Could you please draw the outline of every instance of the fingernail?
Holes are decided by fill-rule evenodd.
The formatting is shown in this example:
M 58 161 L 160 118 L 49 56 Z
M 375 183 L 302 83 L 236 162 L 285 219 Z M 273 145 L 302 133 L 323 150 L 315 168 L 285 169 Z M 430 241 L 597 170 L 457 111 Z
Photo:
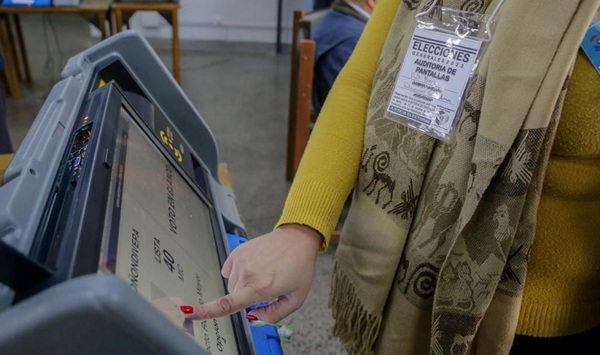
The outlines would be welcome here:
M 246 317 L 246 319 L 253 321 L 257 321 L 258 319 L 255 315 L 251 314 L 247 314 Z
M 194 312 L 194 308 L 192 306 L 186 305 L 182 305 L 181 307 L 180 305 L 180 310 L 185 314 L 192 314 Z

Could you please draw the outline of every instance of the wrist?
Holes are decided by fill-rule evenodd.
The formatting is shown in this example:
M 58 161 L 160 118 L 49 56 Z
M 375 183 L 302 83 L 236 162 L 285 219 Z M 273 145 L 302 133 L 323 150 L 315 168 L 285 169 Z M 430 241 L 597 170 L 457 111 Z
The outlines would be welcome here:
M 317 253 L 320 249 L 323 243 L 324 239 L 321 233 L 309 226 L 301 224 L 294 223 L 281 225 L 276 229 L 279 230 L 284 231 L 287 235 L 291 235 L 293 238 L 297 238 L 305 242 Z

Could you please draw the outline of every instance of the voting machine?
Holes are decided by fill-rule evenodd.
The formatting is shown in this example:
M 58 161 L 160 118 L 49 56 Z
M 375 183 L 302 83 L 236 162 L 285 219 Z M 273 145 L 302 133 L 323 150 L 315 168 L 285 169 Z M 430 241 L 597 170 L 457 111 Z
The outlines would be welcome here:
M 127 31 L 109 38 L 71 58 L 62 72 L 62 80 L 53 87 L 33 124 L 6 171 L 0 193 L 0 354 L 278 354 L 282 352 L 275 326 L 251 326 L 242 313 L 213 320 L 189 322 L 181 312 L 178 305 L 204 303 L 226 294 L 226 283 L 220 273 L 221 266 L 231 249 L 245 240 L 244 224 L 240 221 L 233 192 L 218 181 L 218 147 L 209 128 L 143 37 L 135 31 Z

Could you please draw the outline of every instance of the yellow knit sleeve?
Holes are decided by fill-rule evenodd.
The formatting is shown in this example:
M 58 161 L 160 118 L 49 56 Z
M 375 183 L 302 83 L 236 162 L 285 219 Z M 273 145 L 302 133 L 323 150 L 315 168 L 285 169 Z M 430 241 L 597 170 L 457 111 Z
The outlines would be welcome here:
M 284 224 L 295 223 L 306 225 L 320 232 L 325 237 L 321 250 L 326 250 L 344 204 L 356 181 L 363 144 L 365 122 L 372 84 L 382 50 L 390 27 L 400 4 L 400 0 L 381 0 L 376 6 L 352 55 L 338 76 L 324 104 L 316 123 L 285 203 L 284 209 L 277 226 Z

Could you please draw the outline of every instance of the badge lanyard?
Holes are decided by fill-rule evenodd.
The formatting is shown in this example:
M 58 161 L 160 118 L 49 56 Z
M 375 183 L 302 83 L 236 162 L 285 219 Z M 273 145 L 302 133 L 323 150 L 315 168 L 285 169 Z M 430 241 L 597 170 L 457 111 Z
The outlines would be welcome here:
M 457 119 L 460 115 L 468 89 L 480 58 L 486 46 L 492 39 L 492 29 L 496 15 L 504 0 L 500 1 L 490 16 L 438 6 L 436 0 L 427 10 L 416 15 L 416 25 L 406 54 L 397 77 L 395 86 L 386 110 L 385 117 L 396 122 L 403 124 L 438 139 L 449 141 Z

